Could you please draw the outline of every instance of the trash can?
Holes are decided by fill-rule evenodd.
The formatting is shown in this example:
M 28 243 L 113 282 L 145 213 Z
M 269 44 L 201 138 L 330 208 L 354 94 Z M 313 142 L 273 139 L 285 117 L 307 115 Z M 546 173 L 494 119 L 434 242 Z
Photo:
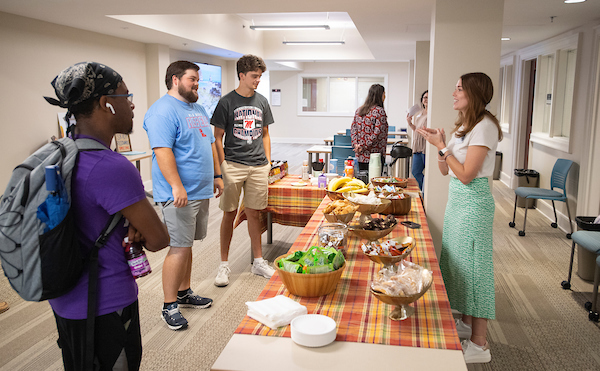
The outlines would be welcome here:
M 498 180 L 500 179 L 500 175 L 502 164 L 502 152 L 497 151 L 496 154 L 495 164 L 493 176 L 493 180 Z
M 539 172 L 531 169 L 515 169 L 514 173 L 518 178 L 518 187 L 539 187 Z M 535 201 L 537 200 L 531 199 L 527 200 L 522 197 L 518 197 L 517 202 L 517 206 L 523 208 L 535 208 Z
M 593 281 L 595 272 L 597 255 L 579 246 L 578 247 L 578 269 L 577 273 L 580 278 L 587 281 Z M 600 235 L 600 224 L 594 224 L 595 217 L 577 216 L 575 220 L 577 224 L 578 230 L 597 231 Z
M 409 178 L 410 161 L 412 154 L 412 149 L 399 142 L 393 144 L 390 154 L 393 160 L 390 165 L 391 169 L 389 176 L 397 177 L 402 178 Z

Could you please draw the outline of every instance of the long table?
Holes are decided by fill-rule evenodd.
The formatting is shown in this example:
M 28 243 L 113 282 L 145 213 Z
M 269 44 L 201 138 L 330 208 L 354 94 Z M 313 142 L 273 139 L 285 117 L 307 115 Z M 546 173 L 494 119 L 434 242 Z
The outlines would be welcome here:
M 416 313 L 404 321 L 392 321 L 387 317 L 394 307 L 379 301 L 369 293 L 370 282 L 381 267 L 368 259 L 359 248 L 363 241 L 350 235 L 348 240 L 347 261 L 345 270 L 335 292 L 318 298 L 299 297 L 289 294 L 276 273 L 269 281 L 257 300 L 262 300 L 283 294 L 307 307 L 309 313 L 324 314 L 334 319 L 338 325 L 336 341 L 330 345 L 320 348 L 306 348 L 291 342 L 289 326 L 273 330 L 246 316 L 239 325 L 230 341 L 213 366 L 213 370 L 251 370 L 253 360 L 239 356 L 244 353 L 250 354 L 260 367 L 254 368 L 263 370 L 274 369 L 298 370 L 307 369 L 354 369 L 361 364 L 392 369 L 417 367 L 421 369 L 466 370 L 461 348 L 423 208 L 419 199 L 413 198 L 409 215 L 397 217 L 400 221 L 411 220 L 422 225 L 421 229 L 409 229 L 399 224 L 387 238 L 409 235 L 416 239 L 416 247 L 408 259 L 431 270 L 433 274 L 433 284 L 427 293 L 413 304 Z M 324 221 L 323 210 L 330 200 L 325 198 L 307 224 L 289 251 L 306 250 L 317 243 L 317 229 Z M 418 189 L 414 180 L 410 178 L 410 192 Z

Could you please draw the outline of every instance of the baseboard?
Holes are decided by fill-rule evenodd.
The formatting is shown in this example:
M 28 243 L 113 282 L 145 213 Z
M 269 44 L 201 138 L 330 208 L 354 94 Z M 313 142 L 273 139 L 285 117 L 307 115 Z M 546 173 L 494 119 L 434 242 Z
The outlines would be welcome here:
M 271 142 L 274 143 L 279 143 L 302 144 L 308 144 L 325 145 L 324 139 L 320 138 L 307 138 L 285 137 L 271 137 Z
M 505 172 L 500 172 L 500 178 L 499 180 L 508 187 L 511 188 L 510 184 L 511 182 L 511 178 L 510 174 L 504 173 Z
M 537 200 L 536 205 L 537 210 L 544 216 L 552 223 L 554 222 L 554 215 L 551 201 Z M 569 220 L 568 216 L 557 210 L 558 227 L 565 233 L 571 233 L 571 229 L 569 227 Z M 577 230 L 577 226 L 575 220 L 575 216 L 571 210 L 571 224 L 573 228 L 572 230 L 575 231 Z M 557 206 L 563 203 L 561 202 L 555 202 Z

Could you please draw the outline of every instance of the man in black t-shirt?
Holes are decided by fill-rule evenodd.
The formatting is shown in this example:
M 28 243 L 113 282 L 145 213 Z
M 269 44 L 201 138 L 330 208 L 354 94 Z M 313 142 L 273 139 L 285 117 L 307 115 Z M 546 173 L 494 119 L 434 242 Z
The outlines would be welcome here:
M 259 212 L 267 207 L 268 197 L 268 176 L 270 169 L 270 151 L 271 147 L 268 126 L 274 122 L 269 104 L 266 98 L 255 91 L 266 68 L 264 61 L 259 57 L 252 55 L 245 55 L 237 61 L 237 70 L 239 81 L 238 87 L 220 100 L 210 122 L 215 128 L 216 145 L 224 183 L 224 192 L 220 199 L 220 207 L 224 212 L 220 233 L 221 262 L 214 284 L 220 287 L 228 285 L 230 270 L 228 263 L 228 255 L 233 232 L 233 226 L 237 213 L 241 191 L 244 190 L 245 211 L 248 219 L 248 228 L 254 260 L 251 272 L 269 279 L 275 271 L 262 257 L 261 228 L 259 220 Z

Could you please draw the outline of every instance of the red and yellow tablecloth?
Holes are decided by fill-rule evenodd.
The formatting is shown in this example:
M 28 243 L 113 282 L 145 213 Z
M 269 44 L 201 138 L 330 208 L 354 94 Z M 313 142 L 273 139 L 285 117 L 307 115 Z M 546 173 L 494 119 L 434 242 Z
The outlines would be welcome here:
M 328 295 L 316 298 L 299 297 L 292 295 L 286 290 L 277 274 L 272 277 L 257 300 L 263 300 L 280 294 L 290 297 L 308 308 L 308 313 L 324 314 L 334 319 L 338 326 L 336 340 L 379 344 L 409 346 L 443 349 L 460 350 L 461 346 L 458 338 L 434 248 L 420 199 L 413 198 L 411 211 L 408 215 L 397 217 L 400 221 L 410 220 L 422 225 L 421 229 L 410 229 L 399 224 L 387 238 L 408 235 L 416 239 L 416 246 L 408 259 L 433 271 L 433 284 L 427 293 L 412 305 L 415 309 L 415 314 L 403 321 L 392 321 L 387 317 L 395 307 L 382 303 L 369 293 L 370 282 L 381 267 L 365 257 L 360 249 L 361 241 L 350 233 L 348 243 L 347 266 L 335 291 Z M 317 244 L 317 229 L 324 221 L 322 210 L 330 202 L 329 198 L 325 198 L 289 251 L 306 250 L 311 246 Z M 237 334 L 251 334 L 267 336 L 290 336 L 290 326 L 273 330 L 246 316 L 236 330 Z M 414 191 L 417 183 L 411 178 L 410 190 Z
M 325 190 L 312 185 L 308 185 L 300 187 L 291 185 L 300 181 L 299 175 L 288 175 L 269 186 L 269 196 L 267 209 L 260 213 L 260 217 L 263 228 L 262 232 L 267 231 L 267 218 L 266 213 L 270 211 L 272 218 L 272 222 L 284 225 L 302 227 L 306 225 L 321 202 L 326 194 Z M 243 204 L 239 209 L 235 224 L 236 228 L 246 217 Z

